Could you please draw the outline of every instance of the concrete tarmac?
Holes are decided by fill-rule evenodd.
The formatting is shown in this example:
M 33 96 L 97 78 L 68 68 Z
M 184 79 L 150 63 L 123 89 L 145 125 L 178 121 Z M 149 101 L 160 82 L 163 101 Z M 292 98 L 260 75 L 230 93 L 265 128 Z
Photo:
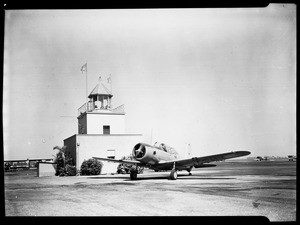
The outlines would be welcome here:
M 186 171 L 178 172 L 178 180 L 168 180 L 169 172 L 157 172 L 146 170 L 143 174 L 139 174 L 137 180 L 131 181 L 128 175 L 109 175 L 62 177 L 36 177 L 36 171 L 20 171 L 16 173 L 5 173 L 5 216 L 12 216 L 265 216 L 271 221 L 296 221 L 296 162 L 271 161 L 259 162 L 242 162 L 230 161 L 216 163 L 218 167 L 213 167 L 193 170 L 190 177 Z

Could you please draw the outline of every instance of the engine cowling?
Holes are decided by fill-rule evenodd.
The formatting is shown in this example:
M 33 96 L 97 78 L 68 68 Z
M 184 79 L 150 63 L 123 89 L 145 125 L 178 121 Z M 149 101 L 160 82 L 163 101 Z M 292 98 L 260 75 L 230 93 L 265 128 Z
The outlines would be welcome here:
M 159 161 L 156 155 L 157 154 L 159 150 L 155 148 L 154 148 L 150 145 L 143 143 L 139 143 L 135 145 L 132 152 L 133 157 L 138 160 L 142 162 L 154 165 L 155 164 Z
M 146 146 L 141 143 L 139 143 L 134 146 L 132 154 L 134 158 L 139 159 L 143 158 L 145 156 L 146 152 Z

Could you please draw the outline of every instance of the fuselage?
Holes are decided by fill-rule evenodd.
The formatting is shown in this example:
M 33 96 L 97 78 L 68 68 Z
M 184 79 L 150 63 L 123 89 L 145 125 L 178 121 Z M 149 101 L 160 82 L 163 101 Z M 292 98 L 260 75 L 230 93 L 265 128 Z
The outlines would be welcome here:
M 153 166 L 157 165 L 160 161 L 161 162 L 180 159 L 179 158 L 179 154 L 172 148 L 163 144 L 163 145 L 158 146 L 152 145 L 154 146 L 144 143 L 139 143 L 134 146 L 132 153 L 133 157 L 137 160 L 143 163 L 152 165 Z

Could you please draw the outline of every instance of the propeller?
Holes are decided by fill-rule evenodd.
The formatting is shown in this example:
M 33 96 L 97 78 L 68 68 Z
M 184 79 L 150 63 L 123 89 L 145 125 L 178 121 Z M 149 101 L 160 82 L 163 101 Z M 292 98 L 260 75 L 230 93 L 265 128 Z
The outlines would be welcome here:
M 142 158 L 145 154 L 145 147 L 141 144 L 140 144 L 136 146 L 135 147 L 134 149 L 136 150 L 134 152 L 136 157 L 138 158 Z

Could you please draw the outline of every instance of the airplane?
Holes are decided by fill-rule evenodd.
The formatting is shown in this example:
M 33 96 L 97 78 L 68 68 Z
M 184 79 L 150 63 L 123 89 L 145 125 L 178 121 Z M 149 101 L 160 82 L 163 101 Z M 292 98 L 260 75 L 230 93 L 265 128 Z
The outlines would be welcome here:
M 156 171 L 163 170 L 171 170 L 170 175 L 171 180 L 177 180 L 177 171 L 186 170 L 191 176 L 191 171 L 193 167 L 198 168 L 208 167 L 212 167 L 217 166 L 213 164 L 209 164 L 210 162 L 221 161 L 227 159 L 239 157 L 248 155 L 252 152 L 246 151 L 235 151 L 219 154 L 212 155 L 201 157 L 196 157 L 181 159 L 175 149 L 163 143 L 157 142 L 153 145 L 142 143 L 137 143 L 134 147 L 132 151 L 132 155 L 135 160 L 122 160 L 107 158 L 97 157 L 93 157 L 94 159 L 118 163 L 128 164 L 135 165 L 130 172 L 130 180 L 136 180 L 138 172 L 138 167 L 146 167 L 152 169 Z
M 258 156 L 254 159 L 257 161 L 267 161 L 268 159 L 268 157 L 264 157 Z

